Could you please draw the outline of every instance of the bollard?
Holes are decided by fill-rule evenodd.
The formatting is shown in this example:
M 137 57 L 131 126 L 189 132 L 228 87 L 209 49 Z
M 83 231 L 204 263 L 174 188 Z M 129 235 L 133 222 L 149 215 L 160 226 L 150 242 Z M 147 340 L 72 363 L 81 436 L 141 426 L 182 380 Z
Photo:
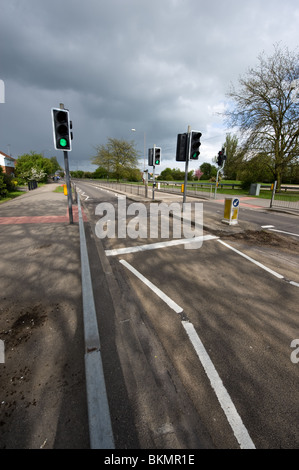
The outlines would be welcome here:
M 239 199 L 235 197 L 226 197 L 225 199 L 224 212 L 224 219 L 221 221 L 230 225 L 237 225 L 238 223 L 239 203 Z

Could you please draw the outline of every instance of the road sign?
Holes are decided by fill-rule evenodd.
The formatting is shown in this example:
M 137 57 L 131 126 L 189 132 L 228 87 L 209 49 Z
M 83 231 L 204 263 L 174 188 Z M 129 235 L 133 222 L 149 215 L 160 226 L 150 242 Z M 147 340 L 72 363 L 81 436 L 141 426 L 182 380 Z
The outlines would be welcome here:
M 239 199 L 237 198 L 231 197 L 227 197 L 226 199 L 225 197 L 224 212 L 224 219 L 221 221 L 230 225 L 234 225 L 238 224 L 239 203 Z

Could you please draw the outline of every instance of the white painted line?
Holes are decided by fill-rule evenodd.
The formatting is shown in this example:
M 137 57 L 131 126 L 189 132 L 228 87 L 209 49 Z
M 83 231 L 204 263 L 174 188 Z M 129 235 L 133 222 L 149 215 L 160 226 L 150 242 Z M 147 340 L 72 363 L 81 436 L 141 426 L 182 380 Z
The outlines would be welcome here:
M 264 225 L 260 227 L 264 229 L 269 228 L 267 229 L 271 228 L 274 228 L 274 225 Z
M 234 248 L 221 240 L 218 239 L 218 243 L 219 242 L 230 249 L 238 254 L 243 257 L 250 261 L 261 268 L 265 270 L 276 277 L 280 279 L 285 279 L 283 278 L 285 277 L 280 274 L 267 267 L 261 263 L 248 256 L 240 251 Z
M 219 401 L 220 404 L 225 414 L 237 440 L 242 449 L 255 449 L 255 446 L 234 405 L 224 385 L 213 364 L 192 323 L 186 321 L 182 321 L 182 324 L 201 362 Z
M 227 418 L 237 440 L 242 449 L 256 449 L 232 401 L 219 376 L 199 337 L 198 336 L 193 325 L 186 321 L 181 321 L 182 324 L 201 362 L 215 392 L 221 406 Z M 184 310 L 131 265 L 124 260 L 120 260 L 120 263 L 128 269 L 139 279 L 146 285 L 170 307 L 177 313 L 180 313 Z
M 118 248 L 120 249 L 105 250 L 106 256 L 113 256 L 125 254 L 150 250 L 158 249 L 166 247 L 192 243 L 201 242 L 205 241 L 210 240 L 218 239 L 218 237 L 211 235 L 207 235 L 203 236 L 187 239 L 182 239 L 159 242 L 151 244 L 142 245 L 130 247 Z
M 298 283 L 294 281 L 289 281 L 290 284 L 295 286 L 298 287 L 299 287 L 299 283 Z
M 268 230 L 272 231 L 282 233 L 290 235 L 299 237 L 299 234 L 289 232 L 276 229 L 272 229 L 272 228 Z
M 139 279 L 146 285 L 159 297 L 172 309 L 177 313 L 180 313 L 184 310 L 163 292 L 150 281 L 145 277 L 131 265 L 127 262 L 124 260 L 120 260 L 120 263 L 126 267 L 129 270 Z

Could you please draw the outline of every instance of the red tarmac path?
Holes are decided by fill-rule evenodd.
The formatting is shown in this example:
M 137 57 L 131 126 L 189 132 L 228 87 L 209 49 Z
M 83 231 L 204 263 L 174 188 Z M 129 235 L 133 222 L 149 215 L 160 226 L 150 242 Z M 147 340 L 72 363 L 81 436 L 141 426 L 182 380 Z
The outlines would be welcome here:
M 7 217 L 0 217 L 0 225 L 4 225 L 27 224 L 31 224 L 54 223 L 60 223 L 69 222 L 69 219 L 68 208 L 65 216 L 23 216 L 15 217 L 17 216 Z M 78 206 L 72 206 L 73 218 L 74 223 L 79 221 L 78 212 Z M 86 213 L 85 215 L 83 208 L 82 210 L 83 221 L 87 221 Z

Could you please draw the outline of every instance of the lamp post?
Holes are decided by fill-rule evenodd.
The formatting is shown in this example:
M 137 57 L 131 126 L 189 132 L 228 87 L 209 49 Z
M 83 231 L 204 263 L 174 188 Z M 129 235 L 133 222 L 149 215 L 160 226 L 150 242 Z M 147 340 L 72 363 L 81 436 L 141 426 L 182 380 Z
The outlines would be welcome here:
M 144 170 L 145 172 L 145 167 L 146 151 L 146 134 L 144 131 Z M 136 129 L 134 128 L 132 128 L 131 131 L 136 132 Z
M 143 172 L 144 174 L 145 192 L 145 196 L 147 199 L 148 195 L 148 173 L 145 173 L 149 171 L 147 170 L 145 170 L 146 164 L 146 134 L 144 131 L 144 168 Z M 136 132 L 136 129 L 134 128 L 132 128 L 131 131 Z

